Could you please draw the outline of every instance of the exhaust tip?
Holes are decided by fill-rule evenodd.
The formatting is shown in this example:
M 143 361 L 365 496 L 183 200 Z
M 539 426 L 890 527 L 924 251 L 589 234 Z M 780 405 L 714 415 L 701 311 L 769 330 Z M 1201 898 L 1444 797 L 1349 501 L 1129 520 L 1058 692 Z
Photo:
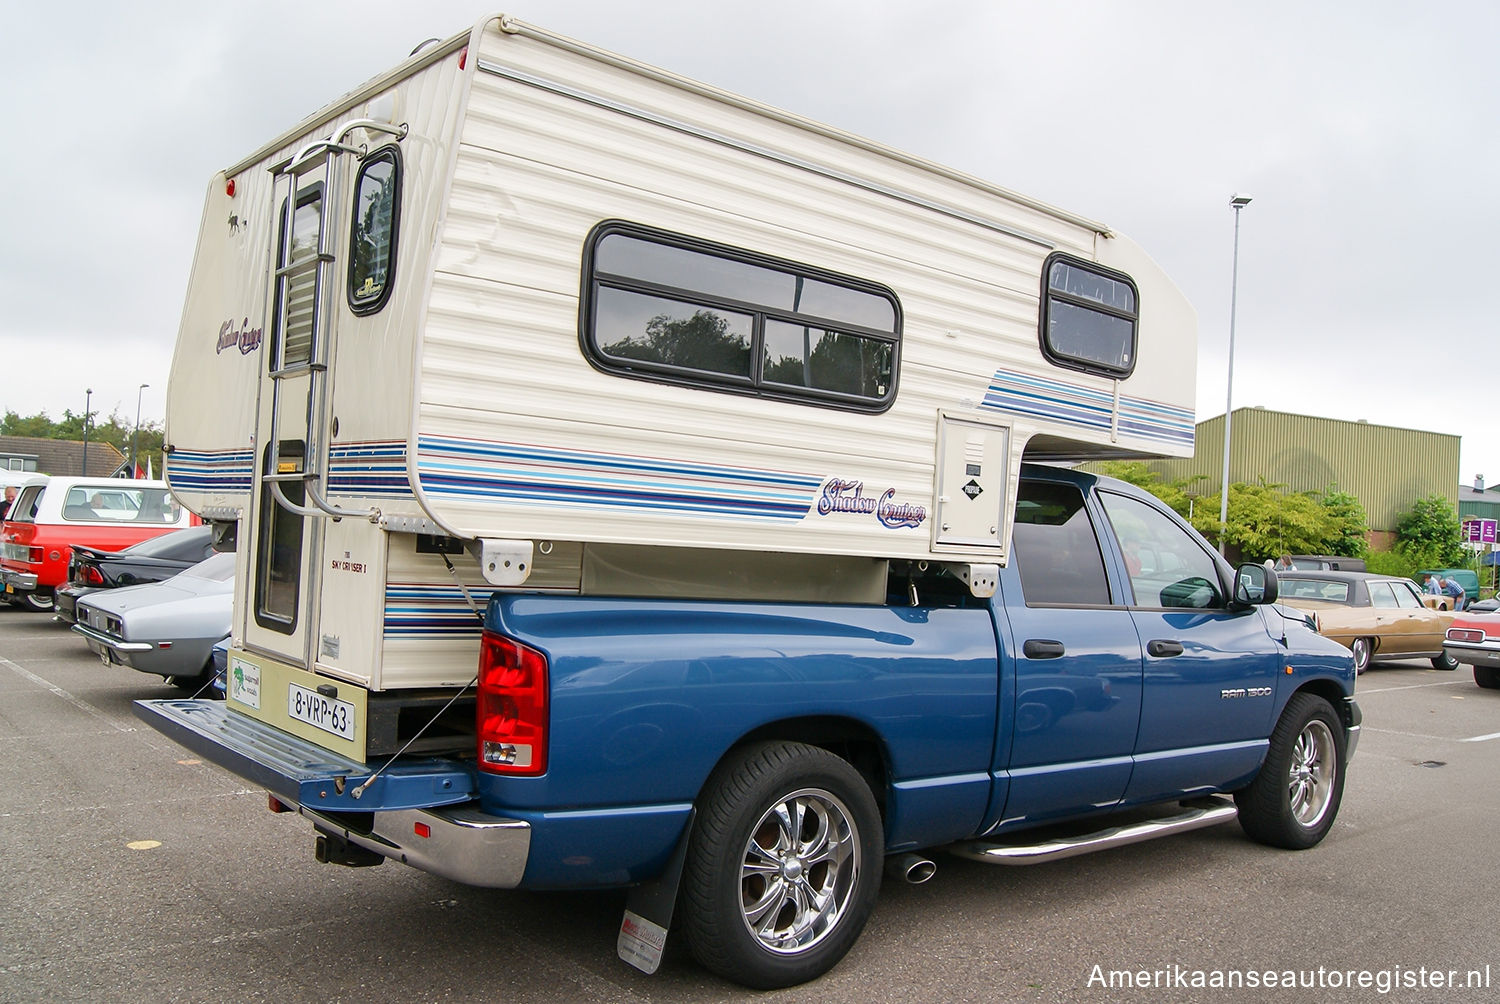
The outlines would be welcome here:
M 936 864 L 931 860 L 916 854 L 902 854 L 887 859 L 886 870 L 893 877 L 914 885 L 920 885 L 932 878 L 936 870 Z

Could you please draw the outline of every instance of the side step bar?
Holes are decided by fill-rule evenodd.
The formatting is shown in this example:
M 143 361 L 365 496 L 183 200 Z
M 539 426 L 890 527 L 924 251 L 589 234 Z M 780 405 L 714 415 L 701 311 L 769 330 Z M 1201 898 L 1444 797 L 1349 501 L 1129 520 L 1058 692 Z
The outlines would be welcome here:
M 1096 851 L 1113 848 L 1220 824 L 1238 817 L 1234 802 L 1216 798 L 1205 798 L 1183 803 L 1185 811 L 1177 815 L 1105 829 L 1076 837 L 1054 839 L 1032 844 L 1020 844 L 986 840 L 965 841 L 943 849 L 958 856 L 991 864 L 1014 865 L 1030 865 L 1060 860 Z

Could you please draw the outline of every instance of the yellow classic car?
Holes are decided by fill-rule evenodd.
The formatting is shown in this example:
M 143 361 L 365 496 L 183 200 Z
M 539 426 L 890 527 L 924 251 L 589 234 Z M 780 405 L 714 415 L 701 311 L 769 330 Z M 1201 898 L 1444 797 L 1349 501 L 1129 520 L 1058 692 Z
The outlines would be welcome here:
M 1415 585 L 1408 579 L 1369 573 L 1334 571 L 1288 571 L 1276 573 L 1279 587 L 1278 601 L 1313 615 L 1320 633 L 1348 647 L 1354 655 L 1357 672 L 1363 672 L 1372 661 L 1428 657 L 1435 669 L 1454 670 L 1459 663 L 1443 651 L 1443 639 L 1454 613 L 1428 609 Z

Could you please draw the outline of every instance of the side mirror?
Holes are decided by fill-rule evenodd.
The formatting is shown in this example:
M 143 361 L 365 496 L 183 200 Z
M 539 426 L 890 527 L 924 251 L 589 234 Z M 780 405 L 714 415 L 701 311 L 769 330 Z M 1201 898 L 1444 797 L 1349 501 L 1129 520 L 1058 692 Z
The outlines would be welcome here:
M 1277 600 L 1279 592 L 1277 578 L 1275 572 L 1261 564 L 1245 563 L 1236 568 L 1233 599 L 1235 605 L 1243 607 L 1273 603 Z

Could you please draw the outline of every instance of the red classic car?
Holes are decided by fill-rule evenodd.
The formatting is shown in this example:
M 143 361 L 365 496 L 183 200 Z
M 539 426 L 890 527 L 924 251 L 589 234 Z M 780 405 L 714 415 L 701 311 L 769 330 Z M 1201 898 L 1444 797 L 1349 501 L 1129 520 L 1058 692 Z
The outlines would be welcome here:
M 82 545 L 104 550 L 118 550 L 157 535 L 200 522 L 175 501 L 163 481 L 54 477 L 22 486 L 0 529 L 0 574 L 5 600 L 39 610 L 52 609 L 54 588 L 65 582 L 73 545 Z
M 1446 632 L 1444 643 L 1444 651 L 1458 662 L 1472 665 L 1476 684 L 1487 689 L 1500 689 L 1500 613 L 1464 613 L 1456 616 Z

